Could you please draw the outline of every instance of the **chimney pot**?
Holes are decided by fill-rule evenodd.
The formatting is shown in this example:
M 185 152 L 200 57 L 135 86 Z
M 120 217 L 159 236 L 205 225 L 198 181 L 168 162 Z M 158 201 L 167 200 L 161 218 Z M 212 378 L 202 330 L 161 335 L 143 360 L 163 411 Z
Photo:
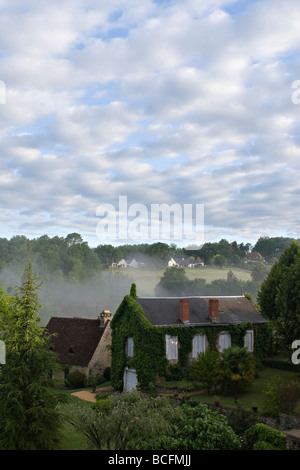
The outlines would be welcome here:
M 99 318 L 100 322 L 100 326 L 105 326 L 108 320 L 112 320 L 111 319 L 112 314 L 111 314 L 110 310 L 104 310 L 100 313 Z
M 187 299 L 180 299 L 180 317 L 181 321 L 185 323 L 189 322 L 189 300 Z
M 219 300 L 217 299 L 209 299 L 209 318 L 213 321 L 211 322 L 215 323 L 219 322 Z

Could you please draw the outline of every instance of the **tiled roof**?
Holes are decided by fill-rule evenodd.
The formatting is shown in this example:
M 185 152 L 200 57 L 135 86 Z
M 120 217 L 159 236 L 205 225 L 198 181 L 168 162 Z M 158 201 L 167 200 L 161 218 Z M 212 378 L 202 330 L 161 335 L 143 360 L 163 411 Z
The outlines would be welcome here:
M 72 318 L 52 317 L 45 329 L 51 334 L 56 334 L 51 340 L 51 349 L 58 354 L 57 362 L 63 364 L 82 366 L 87 366 L 92 357 L 105 329 L 105 326 L 100 326 L 100 322 L 99 319 Z
M 215 325 L 209 317 L 209 298 L 219 299 L 219 322 L 216 324 L 239 324 L 249 322 L 253 324 L 266 323 L 267 320 L 263 318 L 260 313 L 250 300 L 243 296 L 226 296 L 199 297 L 184 297 L 189 300 L 189 323 L 185 326 Z M 183 326 L 180 316 L 180 300 L 182 297 L 147 297 L 142 298 L 140 297 L 135 300 L 141 305 L 147 319 L 154 325 L 159 326 Z

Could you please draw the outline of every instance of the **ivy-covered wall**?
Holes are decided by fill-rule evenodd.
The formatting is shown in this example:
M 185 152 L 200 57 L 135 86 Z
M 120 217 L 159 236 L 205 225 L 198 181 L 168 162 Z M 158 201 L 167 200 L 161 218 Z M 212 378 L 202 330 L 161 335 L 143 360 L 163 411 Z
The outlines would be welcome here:
M 126 295 L 111 321 L 112 339 L 111 381 L 114 388 L 118 390 L 123 390 L 123 374 L 126 366 L 136 369 L 139 386 L 145 391 L 155 384 L 157 376 L 174 376 L 174 378 L 184 377 L 188 370 L 189 356 L 192 350 L 192 339 L 197 334 L 205 334 L 210 348 L 216 350 L 218 333 L 225 330 L 231 334 L 231 344 L 243 347 L 246 331 L 250 329 L 254 330 L 255 355 L 261 356 L 264 352 L 259 350 L 264 346 L 264 334 L 262 329 L 249 323 L 238 325 L 216 325 L 204 327 L 189 327 L 185 326 L 173 327 L 155 327 L 147 319 L 141 307 L 135 300 L 135 295 Z M 178 354 L 178 364 L 171 366 L 166 358 L 165 337 L 166 333 L 172 336 L 178 336 L 179 349 Z M 134 353 L 133 358 L 127 358 L 126 351 L 126 342 L 128 337 L 133 337 L 134 347 Z

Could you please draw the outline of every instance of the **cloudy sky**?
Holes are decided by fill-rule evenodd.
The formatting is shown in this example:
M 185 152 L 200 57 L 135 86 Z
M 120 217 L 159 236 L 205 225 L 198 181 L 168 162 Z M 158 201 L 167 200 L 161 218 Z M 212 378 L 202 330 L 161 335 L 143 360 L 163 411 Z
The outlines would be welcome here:
M 150 219 L 152 204 L 204 206 L 204 241 L 217 241 L 221 239 L 255 242 L 260 236 L 300 236 L 300 0 L 97 0 L 0 0 L 0 213 L 1 237 L 20 235 L 35 238 L 44 234 L 64 236 L 76 231 L 92 246 L 109 242 L 100 232 L 101 208 L 110 203 L 120 214 L 119 197 L 127 198 L 128 207 L 138 204 L 147 208 Z

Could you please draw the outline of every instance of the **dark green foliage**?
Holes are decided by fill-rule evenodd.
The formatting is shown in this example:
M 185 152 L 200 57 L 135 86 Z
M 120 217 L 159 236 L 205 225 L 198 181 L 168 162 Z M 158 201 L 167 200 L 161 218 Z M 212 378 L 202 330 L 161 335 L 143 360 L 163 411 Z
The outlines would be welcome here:
M 209 295 L 241 295 L 241 292 L 248 292 L 251 296 L 256 297 L 260 284 L 258 281 L 244 281 L 240 280 L 233 274 L 232 270 L 227 271 L 227 279 L 218 279 L 214 280 L 210 283 L 207 283 L 205 279 L 199 277 L 189 281 L 184 268 L 172 267 L 168 267 L 164 272 L 160 280 L 155 289 L 156 296 L 167 296 L 200 295 L 206 296 Z
M 186 405 L 174 405 L 168 398 L 162 397 L 153 398 L 138 392 L 134 391 L 107 397 L 98 401 L 90 407 L 74 407 L 73 411 L 68 413 L 67 420 L 85 434 L 95 449 L 122 450 L 222 450 L 241 449 L 239 440 L 222 415 L 209 410 L 207 406 L 200 404 L 193 407 Z
M 192 379 L 202 383 L 206 388 L 208 394 L 214 392 L 216 387 L 218 383 L 217 376 L 218 378 L 218 372 L 220 369 L 220 354 L 215 350 L 208 349 L 206 352 L 199 354 L 197 360 L 194 361 L 192 365 L 190 375 Z
M 101 450 L 123 450 L 144 449 L 148 442 L 159 440 L 164 436 L 173 435 L 175 424 L 182 420 L 182 416 L 180 408 L 172 405 L 168 399 L 163 397 L 149 397 L 134 390 L 133 392 L 114 395 L 109 396 L 99 400 L 90 407 L 81 407 L 77 406 L 70 408 L 66 417 L 68 421 L 85 434 L 94 448 Z
M 173 295 L 179 296 L 183 295 L 186 291 L 186 286 L 188 285 L 189 281 L 185 273 L 184 268 L 178 267 L 168 267 L 164 272 L 163 276 L 162 276 L 158 285 L 156 288 L 156 293 L 158 296 L 163 294 L 169 292 Z
M 216 351 L 218 334 L 225 329 L 223 325 L 191 328 L 181 327 L 155 327 L 147 320 L 141 307 L 130 294 L 123 299 L 111 322 L 112 336 L 112 353 L 111 376 L 112 385 L 118 390 L 123 390 L 123 373 L 126 366 L 135 368 L 139 385 L 142 390 L 150 389 L 156 382 L 157 376 L 163 376 L 170 380 L 176 380 L 187 378 L 190 372 L 190 355 L 192 351 L 192 339 L 197 334 L 205 334 L 211 351 Z M 231 335 L 232 345 L 244 347 L 244 338 L 247 330 L 253 328 L 250 323 L 239 325 L 226 325 L 226 329 Z M 165 334 L 178 337 L 179 347 L 178 364 L 170 365 L 166 357 Z M 133 337 L 134 345 L 134 358 L 126 358 L 126 342 L 128 337 Z M 259 338 L 259 328 L 254 335 Z
M 14 297 L 9 298 L 2 293 L 0 319 L 0 326 L 6 348 L 6 363 L 1 367 L 0 376 L 0 450 L 48 450 L 54 448 L 58 439 L 61 421 L 56 408 L 58 397 L 53 389 L 49 373 L 55 366 L 55 358 L 49 347 L 49 338 L 38 324 L 39 299 L 36 291 L 37 287 L 29 265 L 26 270 L 22 285 Z
M 105 381 L 109 381 L 111 377 L 111 369 L 110 367 L 106 367 L 103 374 L 103 379 L 104 377 Z
M 289 247 L 294 240 L 294 239 L 286 237 L 260 237 L 254 246 L 253 251 L 259 252 L 265 260 L 270 262 L 274 259 L 278 259 L 285 249 Z
M 258 295 L 258 302 L 262 313 L 265 318 L 271 320 L 279 335 L 284 339 L 285 347 L 288 350 L 291 346 L 293 341 L 300 339 L 300 298 L 299 294 L 300 290 L 300 244 L 294 241 L 282 254 L 278 262 L 273 265 L 266 279 L 261 285 Z
M 264 406 L 264 413 L 265 413 L 271 416 L 278 416 L 279 412 L 285 413 L 289 413 L 294 411 L 296 405 L 300 398 L 300 389 L 299 384 L 292 380 L 287 381 L 277 377 L 273 377 L 268 383 L 266 388 L 265 393 L 266 398 Z
M 285 435 L 281 432 L 277 430 L 272 429 L 262 423 L 259 423 L 246 430 L 245 434 L 249 450 L 286 450 Z
M 80 388 L 85 386 L 86 384 L 86 377 L 83 373 L 78 370 L 73 370 L 75 371 L 70 372 L 67 377 L 65 383 L 67 387 L 72 388 Z
M 131 286 L 130 293 L 130 294 L 135 300 L 137 297 L 136 285 L 134 282 Z
M 175 432 L 171 435 L 166 436 L 162 441 L 159 437 L 154 441 L 147 443 L 146 449 L 166 450 L 180 450 L 184 451 L 197 450 L 237 450 L 241 449 L 241 444 L 233 429 L 229 426 L 225 417 L 217 412 L 211 411 L 205 404 L 198 404 L 194 406 L 183 404 L 180 409 L 182 415 L 182 419 L 177 421 L 175 428 Z
M 123 389 L 123 373 L 126 365 L 131 365 L 136 369 L 138 378 L 140 385 L 143 389 L 147 389 L 150 383 L 155 383 L 156 373 L 162 369 L 161 359 L 157 358 L 153 361 L 154 356 L 153 351 L 160 351 L 160 357 L 164 357 L 164 347 L 163 338 L 159 335 L 155 335 L 155 330 L 145 317 L 142 309 L 132 296 L 128 295 L 123 300 L 115 314 L 111 322 L 112 336 L 112 351 L 111 378 L 113 386 L 117 389 Z M 131 336 L 134 338 L 135 352 L 133 361 L 128 361 L 126 355 L 126 339 Z
M 235 400 L 236 402 L 238 399 L 239 393 L 244 390 L 247 386 L 253 382 L 256 372 L 256 367 L 255 358 L 253 354 L 247 352 L 247 350 L 238 346 L 233 346 L 224 350 L 220 357 L 220 371 L 219 376 L 220 390 L 224 393 L 229 393 L 234 394 Z

